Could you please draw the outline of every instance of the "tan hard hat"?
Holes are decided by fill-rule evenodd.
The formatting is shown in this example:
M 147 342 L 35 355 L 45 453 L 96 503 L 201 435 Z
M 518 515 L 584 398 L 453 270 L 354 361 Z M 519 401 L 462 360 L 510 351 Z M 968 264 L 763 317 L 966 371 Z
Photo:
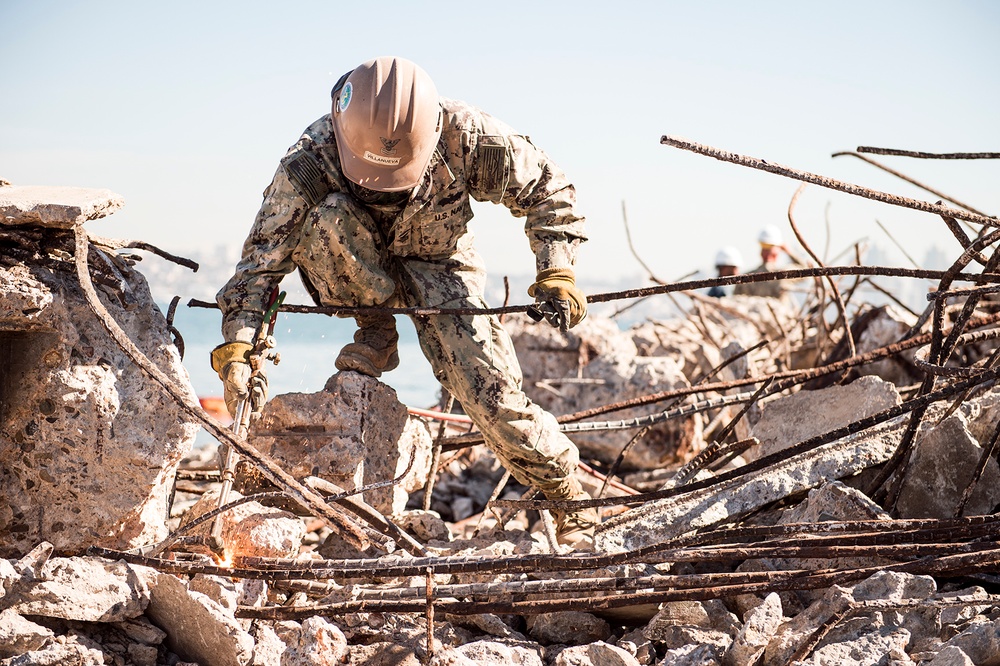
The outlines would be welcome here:
M 333 101 L 332 118 L 343 173 L 349 180 L 372 190 L 390 192 L 412 189 L 420 180 L 432 156 L 441 133 L 442 115 L 438 93 L 428 74 L 411 61 L 396 57 L 380 57 L 362 64 L 352 71 Z

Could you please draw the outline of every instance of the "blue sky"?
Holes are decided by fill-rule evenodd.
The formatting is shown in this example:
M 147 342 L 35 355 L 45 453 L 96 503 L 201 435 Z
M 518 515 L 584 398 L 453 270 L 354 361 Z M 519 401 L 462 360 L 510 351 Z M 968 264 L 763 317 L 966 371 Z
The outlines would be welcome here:
M 621 204 L 626 201 L 632 234 L 647 263 L 665 280 L 708 266 L 719 246 L 734 243 L 751 261 L 758 229 L 768 223 L 787 229 L 786 211 L 797 182 L 659 145 L 660 135 L 668 134 L 889 192 L 932 201 L 936 198 L 850 157 L 831 158 L 831 153 L 871 145 L 936 152 L 1000 151 L 1000 39 L 1000 2 L 784 2 L 352 2 L 71 2 L 0 0 L 3 105 L 0 109 L 0 176 L 16 184 L 102 187 L 125 196 L 124 210 L 87 226 L 98 235 L 141 239 L 182 254 L 189 248 L 227 246 L 235 257 L 280 157 L 310 122 L 328 111 L 330 85 L 346 70 L 375 55 L 403 55 L 423 65 L 444 95 L 472 102 L 533 138 L 575 181 L 592 240 L 580 255 L 579 274 L 607 278 L 637 275 L 642 271 L 626 247 Z M 919 260 L 933 243 L 952 251 L 956 247 L 937 218 L 809 186 L 796 209 L 797 222 L 820 253 L 830 227 L 830 256 L 865 237 L 893 251 L 877 219 Z M 878 159 L 988 213 L 1000 214 L 1000 161 L 933 161 L 888 157 Z M 472 225 L 492 273 L 529 273 L 534 265 L 518 221 L 496 206 L 483 205 Z

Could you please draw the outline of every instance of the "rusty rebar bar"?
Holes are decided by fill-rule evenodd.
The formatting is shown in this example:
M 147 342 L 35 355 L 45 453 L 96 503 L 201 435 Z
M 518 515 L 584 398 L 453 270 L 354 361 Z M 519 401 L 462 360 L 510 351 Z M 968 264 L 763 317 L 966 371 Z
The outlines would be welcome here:
M 620 291 L 586 295 L 589 303 L 599 303 L 722 286 L 829 276 L 867 275 L 938 280 L 946 274 L 942 271 L 910 269 L 895 267 L 854 265 L 850 266 L 829 266 L 822 268 L 795 269 L 762 273 L 747 273 L 730 276 L 684 281 Z M 410 316 L 459 315 L 494 315 L 526 312 L 530 304 L 488 308 L 384 307 L 359 307 L 282 304 L 282 313 L 300 314 L 353 315 L 374 313 L 397 314 Z M 980 283 L 995 283 L 999 278 L 972 273 L 957 273 L 952 279 Z M 187 307 L 218 309 L 218 303 L 189 299 Z
M 952 208 L 874 190 L 868 188 L 799 170 L 779 164 L 757 158 L 745 156 L 678 138 L 665 135 L 661 138 L 661 144 L 672 146 L 724 161 L 768 172 L 884 203 L 940 215 L 946 215 L 971 222 L 992 226 L 1000 226 L 1000 219 L 977 214 L 969 211 Z
M 965 152 L 943 153 L 935 153 L 894 149 L 865 146 L 857 146 L 857 152 L 862 153 L 884 155 L 901 156 L 925 159 L 1000 159 L 1000 153 L 996 152 Z
M 839 372 L 849 368 L 872 363 L 910 349 L 925 345 L 933 339 L 933 333 L 926 333 L 889 345 L 875 349 L 868 353 L 809 370 L 780 372 L 745 379 L 699 385 L 650 394 L 557 417 L 559 424 L 571 423 L 603 414 L 664 401 L 698 393 L 714 392 L 763 383 L 771 379 L 781 379 L 770 389 L 769 394 L 775 394 L 823 375 Z M 456 450 L 482 442 L 482 434 L 476 432 L 447 439 L 442 448 L 447 451 Z M 995 332 L 984 331 L 978 334 L 968 334 L 961 339 L 968 343 L 979 342 L 999 335 Z M 973 322 L 976 327 L 992 325 L 1000 321 L 1000 312 L 979 318 Z
M 980 375 L 962 380 L 956 383 L 916 397 L 886 410 L 810 438 L 776 453 L 757 459 L 737 469 L 675 489 L 660 490 L 627 497 L 571 501 L 543 500 L 498 500 L 497 505 L 525 509 L 575 509 L 597 507 L 618 504 L 630 504 L 671 497 L 707 488 L 749 474 L 759 472 L 773 464 L 780 463 L 796 455 L 810 451 L 818 447 L 884 423 L 902 415 L 924 409 L 932 403 L 977 385 L 996 380 L 1000 374 L 1000 370 L 984 370 Z
M 133 362 L 162 388 L 184 412 L 202 424 L 213 436 L 229 445 L 242 456 L 251 461 L 265 477 L 312 511 L 346 540 L 360 549 L 367 548 L 370 543 L 363 530 L 346 515 L 330 506 L 319 496 L 301 484 L 286 472 L 272 459 L 266 456 L 242 439 L 236 437 L 208 414 L 167 376 L 143 354 L 113 318 L 101 302 L 90 280 L 88 265 L 89 237 L 81 224 L 75 228 L 75 262 L 79 283 L 89 306 L 112 339 Z M 375 542 L 384 549 L 389 542 L 388 537 Z
M 866 489 L 869 496 L 876 501 L 880 501 L 891 511 L 895 506 L 912 453 L 917 432 L 929 403 L 912 410 L 902 439 L 889 459 Z M 972 312 L 970 308 L 963 308 L 962 318 L 953 325 L 946 342 L 944 335 L 944 300 L 935 300 L 932 304 L 933 315 L 930 348 L 927 359 L 931 365 L 943 365 L 959 337 L 951 334 L 960 334 Z M 967 266 L 981 249 L 1000 239 L 1000 230 L 994 230 L 971 243 L 940 279 L 938 291 L 946 291 L 950 288 L 955 276 Z M 918 391 L 918 396 L 933 391 L 935 375 L 926 375 Z M 1000 257 L 994 252 L 983 271 L 991 271 Z
M 934 195 L 972 212 L 985 216 L 986 214 L 979 210 L 924 184 L 857 152 L 847 151 L 833 153 L 831 157 L 846 156 L 852 156 L 874 166 Z
M 864 579 L 880 571 L 896 571 L 913 574 L 944 575 L 960 575 L 994 567 L 1000 559 L 1000 550 L 995 548 L 974 553 L 948 555 L 892 565 L 848 569 L 792 572 L 792 576 L 780 575 L 786 572 L 763 572 L 768 578 L 756 582 L 737 584 L 720 583 L 696 587 L 672 586 L 620 594 L 594 595 L 551 598 L 551 589 L 539 600 L 517 600 L 505 595 L 485 601 L 469 598 L 438 599 L 436 606 L 441 612 L 463 615 L 490 613 L 514 613 L 529 614 L 570 610 L 599 610 L 678 600 L 702 600 L 751 593 L 757 594 L 798 589 L 817 589 Z M 342 614 L 352 612 L 424 612 L 425 602 L 419 598 L 412 600 L 384 601 L 362 600 L 294 607 L 238 607 L 236 617 L 273 620 L 286 619 L 300 619 L 318 614 Z M 714 574 L 720 581 L 725 574 Z
M 846 305 L 835 282 L 831 276 L 826 276 L 825 279 L 833 292 L 835 304 L 839 313 L 839 317 L 849 349 L 849 356 L 854 357 L 857 352 L 847 313 Z M 793 213 L 796 203 L 807 185 L 803 183 L 794 193 L 787 210 L 787 218 L 794 234 L 799 243 L 819 267 L 824 267 L 824 263 L 812 249 L 797 226 Z

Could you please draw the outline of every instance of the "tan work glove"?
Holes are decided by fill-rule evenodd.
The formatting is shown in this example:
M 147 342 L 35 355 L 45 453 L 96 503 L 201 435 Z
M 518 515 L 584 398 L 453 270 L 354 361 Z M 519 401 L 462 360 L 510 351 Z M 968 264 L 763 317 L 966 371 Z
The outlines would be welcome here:
M 587 315 L 586 296 L 576 287 L 574 274 L 571 268 L 550 268 L 538 272 L 535 282 L 528 289 L 528 294 L 549 307 L 543 313 L 549 322 L 564 332 L 580 323 Z
M 250 390 L 249 385 L 251 374 L 249 359 L 253 346 L 245 342 L 235 341 L 217 346 L 211 353 L 211 361 L 212 367 L 218 374 L 224 385 L 224 397 L 229 414 L 235 417 L 238 401 L 250 399 Z M 263 398 L 266 399 L 266 380 L 263 385 Z

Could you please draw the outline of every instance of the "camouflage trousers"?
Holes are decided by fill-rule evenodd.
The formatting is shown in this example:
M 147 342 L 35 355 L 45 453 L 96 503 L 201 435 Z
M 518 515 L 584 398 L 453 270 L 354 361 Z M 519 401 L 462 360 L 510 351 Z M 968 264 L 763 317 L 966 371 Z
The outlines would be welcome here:
M 522 375 L 510 337 L 494 315 L 429 315 L 412 317 L 422 350 L 439 382 L 456 398 L 483 434 L 487 445 L 517 481 L 542 491 L 550 500 L 570 497 L 578 486 L 570 480 L 579 460 L 578 447 L 561 432 L 554 417 L 529 400 L 522 390 Z M 333 193 L 313 209 L 304 224 L 301 238 L 293 258 L 318 303 L 333 306 L 390 306 L 460 308 L 484 308 L 485 267 L 468 234 L 453 255 L 433 259 L 395 256 L 389 253 L 382 233 L 370 213 L 344 193 Z

